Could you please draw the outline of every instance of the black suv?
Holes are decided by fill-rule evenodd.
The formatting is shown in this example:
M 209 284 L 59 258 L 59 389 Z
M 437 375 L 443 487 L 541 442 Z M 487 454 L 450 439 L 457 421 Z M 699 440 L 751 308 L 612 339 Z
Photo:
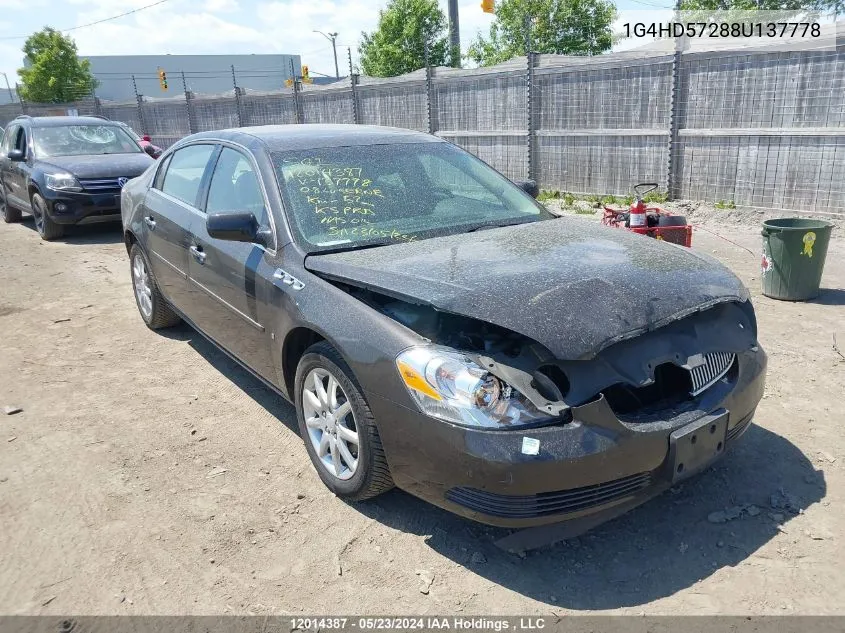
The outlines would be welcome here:
M 97 117 L 33 117 L 22 115 L 8 124 L 0 149 L 0 208 L 7 223 L 20 220 L 22 211 L 32 212 L 37 230 L 44 240 L 60 238 L 66 225 L 120 220 L 120 193 L 127 181 L 142 174 L 154 161 L 120 123 Z

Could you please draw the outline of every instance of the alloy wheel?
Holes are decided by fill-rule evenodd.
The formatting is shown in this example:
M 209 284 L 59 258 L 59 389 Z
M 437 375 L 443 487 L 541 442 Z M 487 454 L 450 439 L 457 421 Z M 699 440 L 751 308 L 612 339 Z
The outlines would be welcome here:
M 324 368 L 316 368 L 310 371 L 303 382 L 302 393 L 302 402 L 303 414 L 309 438 L 323 468 L 331 475 L 341 480 L 348 480 L 356 473 L 359 459 L 359 438 L 351 404 L 346 393 L 335 376 Z
M 145 262 L 142 256 L 136 255 L 132 263 L 132 272 L 134 289 L 139 308 L 145 320 L 150 320 L 152 313 L 152 292 L 149 275 L 146 266 Z
M 44 233 L 44 211 L 38 203 L 34 203 L 32 206 L 33 216 L 36 228 L 40 235 Z

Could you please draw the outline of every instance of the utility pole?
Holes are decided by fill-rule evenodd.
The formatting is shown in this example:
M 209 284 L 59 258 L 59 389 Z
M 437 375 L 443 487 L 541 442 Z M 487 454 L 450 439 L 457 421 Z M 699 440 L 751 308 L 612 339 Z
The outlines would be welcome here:
M 12 89 L 11 88 L 8 79 L 7 74 L 4 72 L 2 73 L 5 79 L 6 86 L 9 93 L 10 100 L 10 104 L 15 102 Z
M 448 5 L 448 11 L 450 35 L 450 48 L 451 52 L 450 57 L 452 67 L 460 67 L 460 58 L 461 52 L 459 26 L 458 0 L 449 0 Z
M 337 32 L 327 34 L 322 32 L 323 31 L 315 30 L 313 31 L 322 35 L 332 43 L 334 59 L 335 68 L 336 72 L 336 79 L 339 79 L 339 70 L 337 52 L 336 45 L 336 41 L 338 34 Z

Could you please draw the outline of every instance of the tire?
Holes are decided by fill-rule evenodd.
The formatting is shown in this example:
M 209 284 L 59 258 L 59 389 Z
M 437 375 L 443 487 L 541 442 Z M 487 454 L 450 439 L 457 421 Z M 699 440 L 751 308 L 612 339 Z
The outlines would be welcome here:
M 144 322 L 150 329 L 156 330 L 177 325 L 181 322 L 181 318 L 176 314 L 161 294 L 147 257 L 138 244 L 133 244 L 130 251 L 130 270 L 137 307 Z M 142 271 L 137 267 L 142 265 Z
M 64 226 L 56 223 L 48 216 L 46 203 L 40 194 L 34 193 L 31 200 L 33 215 L 37 231 L 43 240 L 50 241 L 60 238 L 64 233 Z
M 658 226 L 664 227 L 679 226 L 687 226 L 687 220 L 685 216 L 675 215 L 670 216 L 664 215 L 660 215 L 659 222 Z
M 394 486 L 374 418 L 357 382 L 348 366 L 337 351 L 329 343 L 321 342 L 308 348 L 298 364 L 295 380 L 295 402 L 299 429 L 311 461 L 324 484 L 337 496 L 348 501 L 359 501 L 372 498 L 389 490 Z M 308 419 L 327 425 L 320 429 L 310 428 L 306 422 L 306 413 L 314 413 L 314 400 L 304 404 L 306 387 L 315 396 L 313 377 L 322 373 L 329 375 L 320 379 L 326 392 L 332 384 L 329 377 L 333 377 L 341 391 L 337 392 L 336 411 L 340 410 L 347 401 L 351 410 L 336 422 L 312 415 Z M 351 443 L 344 441 L 348 453 L 357 458 L 355 469 L 350 469 L 338 444 L 348 433 L 336 431 L 339 426 L 354 431 L 358 438 L 357 453 L 353 452 Z M 324 436 L 328 436 L 329 446 L 334 438 L 339 461 L 346 477 L 338 476 L 331 449 L 326 449 L 325 463 L 318 453 L 320 441 Z M 327 431 L 328 426 L 334 426 L 335 431 Z M 326 401 L 331 408 L 328 395 Z
M 5 223 L 11 223 L 20 222 L 22 215 L 20 210 L 9 206 L 7 199 L 4 193 L 0 193 L 0 209 L 2 212 L 3 219 Z

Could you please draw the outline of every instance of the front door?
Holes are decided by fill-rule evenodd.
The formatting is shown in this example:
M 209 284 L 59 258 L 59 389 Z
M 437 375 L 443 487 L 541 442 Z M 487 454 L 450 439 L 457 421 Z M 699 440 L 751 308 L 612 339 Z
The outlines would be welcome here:
M 213 239 L 207 234 L 205 216 L 196 218 L 192 226 L 189 262 L 189 285 L 191 296 L 191 318 L 210 337 L 258 374 L 274 383 L 277 379 L 271 352 L 268 303 L 272 287 L 274 255 L 261 245 Z M 271 229 L 266 201 L 258 180 L 258 173 L 248 156 L 230 147 L 222 147 L 211 177 L 205 208 L 207 214 L 219 212 L 250 211 L 255 215 L 261 228 Z
M 27 177 L 29 170 L 27 162 L 15 162 L 5 158 L 6 163 L 3 168 L 3 185 L 6 196 L 7 202 L 12 202 L 12 206 L 25 210 L 30 209 L 30 201 L 27 189 Z M 25 161 L 31 161 L 30 150 L 25 128 L 18 124 L 13 130 L 7 131 L 7 135 L 4 139 L 4 147 L 8 144 L 10 149 L 18 149 L 24 153 Z
M 216 146 L 209 144 L 199 144 L 185 147 L 176 151 L 162 164 L 144 201 L 143 218 L 144 243 L 158 286 L 171 304 L 184 313 L 189 312 L 187 280 L 191 225 L 201 214 L 197 206 L 202 182 Z

